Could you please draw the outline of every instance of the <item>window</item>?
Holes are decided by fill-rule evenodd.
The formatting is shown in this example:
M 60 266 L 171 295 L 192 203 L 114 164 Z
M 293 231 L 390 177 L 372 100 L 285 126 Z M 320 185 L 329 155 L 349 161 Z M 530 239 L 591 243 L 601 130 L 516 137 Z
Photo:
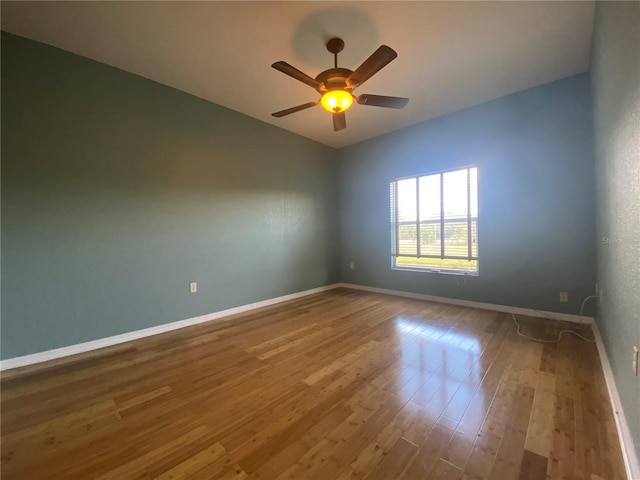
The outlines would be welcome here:
M 419 270 L 445 273 L 478 274 L 477 219 L 478 215 L 477 198 L 477 167 L 467 167 L 461 169 L 396 180 L 390 183 L 391 208 L 392 267 L 398 269 Z

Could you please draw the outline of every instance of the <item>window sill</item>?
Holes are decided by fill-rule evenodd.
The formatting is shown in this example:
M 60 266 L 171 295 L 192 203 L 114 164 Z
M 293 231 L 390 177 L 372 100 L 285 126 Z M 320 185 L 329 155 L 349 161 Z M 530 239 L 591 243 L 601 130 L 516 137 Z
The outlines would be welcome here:
M 409 272 L 426 273 L 446 274 L 450 275 L 471 276 L 475 277 L 479 276 L 479 272 L 467 272 L 435 269 L 408 268 L 392 267 L 391 266 L 392 270 Z

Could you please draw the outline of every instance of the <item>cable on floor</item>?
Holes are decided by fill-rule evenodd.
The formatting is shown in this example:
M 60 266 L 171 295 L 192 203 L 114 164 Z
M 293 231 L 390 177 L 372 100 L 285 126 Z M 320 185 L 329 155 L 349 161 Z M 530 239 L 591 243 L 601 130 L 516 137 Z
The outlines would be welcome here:
M 567 322 L 560 320 L 559 321 L 570 328 L 560 331 L 556 339 L 550 340 L 541 339 L 530 337 L 522 333 L 521 332 L 521 326 L 512 312 L 511 315 L 517 327 L 517 334 L 522 337 L 531 341 L 550 344 L 559 343 L 564 333 L 569 333 L 574 335 L 585 341 L 590 343 L 594 343 L 597 341 L 594 339 L 590 339 L 583 336 L 573 329 L 574 327 Z M 583 311 L 586 301 L 592 298 L 598 298 L 597 295 L 586 297 L 582 303 L 580 311 L 580 320 L 583 315 Z

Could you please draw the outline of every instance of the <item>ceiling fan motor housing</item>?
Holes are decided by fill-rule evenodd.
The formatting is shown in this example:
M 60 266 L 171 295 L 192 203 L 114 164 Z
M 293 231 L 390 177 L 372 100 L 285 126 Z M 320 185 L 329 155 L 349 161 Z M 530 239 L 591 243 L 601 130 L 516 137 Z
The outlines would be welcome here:
M 320 73 L 315 79 L 322 84 L 317 90 L 320 94 L 337 89 L 351 91 L 351 88 L 347 87 L 347 78 L 353 73 L 351 70 L 344 68 L 331 68 L 333 69 L 326 70 Z

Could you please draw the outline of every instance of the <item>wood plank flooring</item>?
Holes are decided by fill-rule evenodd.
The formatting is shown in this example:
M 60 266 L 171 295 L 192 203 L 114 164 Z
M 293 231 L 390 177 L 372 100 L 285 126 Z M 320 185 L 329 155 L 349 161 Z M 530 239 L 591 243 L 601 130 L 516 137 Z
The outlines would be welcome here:
M 78 356 L 72 361 L 66 360 L 4 372 L 2 382 L 1 479 L 159 479 L 198 478 L 210 480 L 455 479 L 535 480 L 540 479 L 625 479 L 624 470 L 613 417 L 595 345 L 566 335 L 559 344 L 537 344 L 517 336 L 512 318 L 506 314 L 344 289 L 337 289 L 251 312 Z M 563 326 L 556 322 L 519 317 L 524 334 L 552 339 Z M 581 333 L 593 336 L 586 325 Z

